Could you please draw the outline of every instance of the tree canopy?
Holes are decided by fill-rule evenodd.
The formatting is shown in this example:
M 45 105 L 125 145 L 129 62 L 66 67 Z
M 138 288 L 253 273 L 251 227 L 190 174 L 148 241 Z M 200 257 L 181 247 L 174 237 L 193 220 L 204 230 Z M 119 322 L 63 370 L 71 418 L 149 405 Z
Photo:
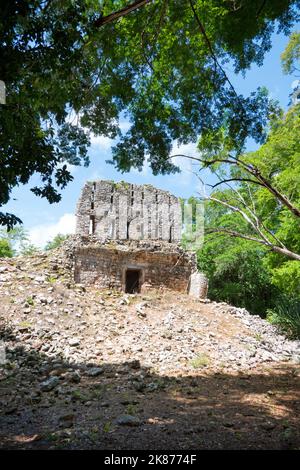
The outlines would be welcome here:
M 9 242 L 7 239 L 0 239 L 0 258 L 5 257 L 13 257 L 13 251 Z
M 287 74 L 293 74 L 296 72 L 298 75 L 300 71 L 299 69 L 300 57 L 300 32 L 292 32 L 289 43 L 284 51 L 281 56 L 282 64 L 283 71 Z
M 61 246 L 64 241 L 67 240 L 68 236 L 69 235 L 65 235 L 58 233 L 53 239 L 48 241 L 45 246 L 45 251 L 49 251 L 59 247 L 60 246 Z
M 265 54 L 271 48 L 271 35 L 276 30 L 287 34 L 299 18 L 299 0 L 247 1 L 215 0 L 129 1 L 67 0 L 60 2 L 56 0 L 3 0 L 0 23 L 0 79 L 5 81 L 7 93 L 6 104 L 0 106 L 0 207 L 7 202 L 14 187 L 28 182 L 33 173 L 40 174 L 41 184 L 31 189 L 36 195 L 47 198 L 50 203 L 60 201 L 60 191 L 72 179 L 67 164 L 88 164 L 87 150 L 91 133 L 120 138 L 113 151 L 112 162 L 123 172 L 133 167 L 141 169 L 147 154 L 153 173 L 177 171 L 170 158 L 173 142 L 184 143 L 196 141 L 199 135 L 217 131 L 226 123 L 232 144 L 238 151 L 242 151 L 246 138 L 251 137 L 261 143 L 264 138 L 264 128 L 273 106 L 263 88 L 246 97 L 237 94 L 226 73 L 225 66 L 230 64 L 237 73 L 243 73 L 254 63 L 261 65 Z M 122 136 L 119 127 L 119 116 L 125 112 L 131 124 L 127 133 Z M 0 213 L 0 224 L 11 226 L 20 220 L 15 215 Z
M 300 224 L 300 209 L 299 188 L 300 162 L 299 158 L 300 136 L 299 105 L 290 109 L 287 114 L 273 120 L 271 124 L 271 131 L 265 144 L 257 151 L 237 156 L 229 153 L 228 148 L 228 136 L 221 135 L 212 135 L 208 138 L 200 139 L 199 144 L 201 155 L 199 159 L 203 167 L 209 167 L 218 178 L 218 182 L 212 186 L 213 190 L 209 196 L 210 200 L 224 206 L 227 210 L 235 213 L 244 220 L 245 231 L 237 231 L 233 228 L 223 227 L 216 229 L 238 237 L 256 241 L 278 253 L 300 261 L 300 245 L 293 243 Z M 293 235 L 288 237 L 286 231 L 288 225 Z M 285 241 L 291 246 L 291 250 L 287 248 Z M 238 186 L 230 186 L 238 182 Z

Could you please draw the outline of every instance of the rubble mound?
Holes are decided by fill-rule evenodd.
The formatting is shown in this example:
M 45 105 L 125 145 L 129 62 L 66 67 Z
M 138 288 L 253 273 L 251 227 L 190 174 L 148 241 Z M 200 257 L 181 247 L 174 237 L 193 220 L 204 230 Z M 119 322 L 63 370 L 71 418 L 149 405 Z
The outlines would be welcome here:
M 288 340 L 273 326 L 259 317 L 251 315 L 245 310 L 222 303 L 194 299 L 184 294 L 163 289 L 154 289 L 144 294 L 129 294 L 107 289 L 100 290 L 74 283 L 71 270 L 71 244 L 66 243 L 64 247 L 45 254 L 29 257 L 0 260 L 0 340 L 5 359 L 0 367 L 1 381 L 0 398 L 3 418 L 0 430 L 0 447 L 55 448 L 59 445 L 64 448 L 193 448 L 274 448 L 299 445 L 297 434 L 293 432 L 293 439 L 285 438 L 283 420 L 289 421 L 288 429 L 296 429 L 295 383 L 299 380 L 300 342 Z M 278 400 L 268 412 L 260 387 L 264 389 L 263 396 Z M 241 426 L 239 437 L 232 429 Z M 244 419 L 248 412 L 253 419 Z M 204 437 L 195 441 L 195 434 Z

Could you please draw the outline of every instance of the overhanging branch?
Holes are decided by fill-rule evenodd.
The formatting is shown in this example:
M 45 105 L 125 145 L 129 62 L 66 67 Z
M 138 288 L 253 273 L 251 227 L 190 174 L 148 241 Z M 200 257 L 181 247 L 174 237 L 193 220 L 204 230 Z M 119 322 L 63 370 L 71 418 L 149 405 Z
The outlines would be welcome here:
M 281 254 L 290 258 L 294 260 L 300 261 L 300 255 L 291 251 L 286 248 L 283 248 L 261 239 L 244 234 L 231 230 L 229 230 L 225 228 L 209 228 L 206 233 L 220 233 L 226 235 L 226 234 L 233 237 L 240 238 L 258 243 L 263 245 L 267 247 L 272 251 Z
M 213 189 L 214 189 L 220 185 L 223 184 L 236 181 L 241 182 L 248 182 L 259 185 L 263 187 L 264 187 L 264 185 L 258 181 L 252 179 L 242 178 L 231 178 L 227 179 L 224 179 L 213 185 L 207 184 Z
M 292 202 L 283 194 L 276 188 L 272 184 L 268 179 L 263 176 L 258 168 L 251 164 L 249 164 L 240 159 L 230 156 L 226 158 L 214 158 L 210 160 L 206 160 L 199 158 L 182 154 L 177 154 L 172 156 L 169 158 L 179 157 L 183 157 L 188 158 L 192 160 L 197 161 L 207 168 L 211 166 L 216 163 L 221 163 L 233 165 L 240 167 L 249 174 L 253 176 L 257 182 L 255 183 L 260 185 L 266 189 L 283 205 L 289 209 L 295 216 L 300 218 L 300 209 L 294 206 Z
M 95 27 L 101 27 L 106 24 L 110 23 L 120 18 L 125 16 L 148 3 L 152 0 L 138 0 L 121 9 L 106 16 L 102 17 L 101 17 L 94 22 Z

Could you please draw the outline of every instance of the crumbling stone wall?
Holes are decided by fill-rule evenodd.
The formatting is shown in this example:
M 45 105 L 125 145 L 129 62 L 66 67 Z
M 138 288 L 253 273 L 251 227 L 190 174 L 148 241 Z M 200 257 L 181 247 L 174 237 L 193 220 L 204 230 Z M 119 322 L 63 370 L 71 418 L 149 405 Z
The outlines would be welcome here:
M 188 292 L 195 297 L 206 297 L 207 283 L 205 276 L 197 272 L 196 254 L 181 248 L 178 243 L 181 237 L 182 219 L 180 201 L 168 192 L 157 189 L 149 185 L 140 185 L 101 180 L 93 182 L 87 182 L 83 188 L 77 207 L 77 219 L 76 236 L 69 240 L 69 253 L 75 282 L 87 285 L 94 285 L 100 288 L 113 288 L 129 292 L 129 283 L 138 284 L 138 292 L 147 288 L 164 286 L 175 291 Z
M 186 252 L 175 244 L 171 244 L 164 242 L 149 242 L 130 241 L 121 243 L 115 242 L 109 242 L 101 244 L 97 243 L 89 243 L 87 240 L 86 244 L 82 243 L 75 248 L 74 255 L 74 278 L 76 282 L 88 285 L 95 285 L 100 288 L 113 288 L 121 290 L 125 290 L 126 275 L 127 270 L 135 269 L 140 271 L 141 275 L 141 286 L 146 285 L 149 287 L 157 287 L 164 286 L 173 290 L 183 292 L 188 292 L 190 275 L 196 270 L 196 258 L 194 253 Z
M 77 222 L 76 233 L 83 236 L 93 235 L 100 239 L 123 240 L 129 239 L 136 240 L 162 240 L 170 242 L 180 241 L 182 221 L 180 202 L 177 198 L 168 192 L 155 188 L 150 185 L 139 185 L 122 182 L 118 183 L 111 181 L 100 180 L 93 182 L 87 182 L 83 188 L 77 207 Z

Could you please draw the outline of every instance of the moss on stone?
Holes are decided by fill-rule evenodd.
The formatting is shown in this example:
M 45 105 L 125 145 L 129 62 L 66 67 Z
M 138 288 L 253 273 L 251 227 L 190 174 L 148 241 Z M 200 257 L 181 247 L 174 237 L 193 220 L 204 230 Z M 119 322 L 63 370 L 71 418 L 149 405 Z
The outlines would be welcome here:
M 127 189 L 126 190 L 130 189 L 130 183 L 128 183 L 124 181 L 119 181 L 121 182 L 113 182 L 113 187 L 117 190 Z

